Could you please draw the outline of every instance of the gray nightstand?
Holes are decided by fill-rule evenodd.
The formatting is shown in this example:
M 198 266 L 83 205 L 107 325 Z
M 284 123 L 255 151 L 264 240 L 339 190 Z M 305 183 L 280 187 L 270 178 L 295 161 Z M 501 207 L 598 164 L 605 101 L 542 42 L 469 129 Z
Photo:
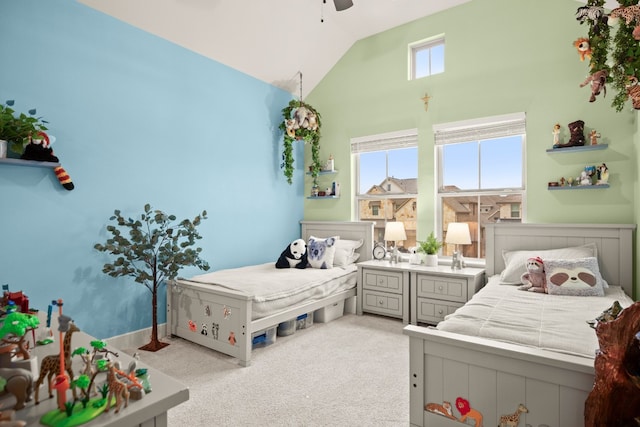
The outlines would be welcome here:
M 371 260 L 357 264 L 358 272 L 356 313 L 361 316 L 364 311 L 402 319 L 406 325 L 409 321 L 409 291 L 410 281 L 408 263 L 398 263 L 392 264 L 386 260 Z
M 413 265 L 410 274 L 410 296 L 411 324 L 423 323 L 436 324 L 441 321 L 444 317 L 463 305 L 485 284 L 485 270 L 478 268 L 465 268 L 458 270 L 452 270 L 450 266 L 444 266 L 430 267 Z

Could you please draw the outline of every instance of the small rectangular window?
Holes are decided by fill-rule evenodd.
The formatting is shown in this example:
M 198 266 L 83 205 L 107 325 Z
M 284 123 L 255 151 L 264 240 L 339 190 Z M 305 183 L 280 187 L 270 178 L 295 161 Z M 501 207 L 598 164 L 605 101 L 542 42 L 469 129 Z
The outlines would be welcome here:
M 409 45 L 409 79 L 413 80 L 432 75 L 444 72 L 445 66 L 444 60 L 445 48 L 445 44 L 444 35 L 440 35 L 428 39 L 413 43 Z

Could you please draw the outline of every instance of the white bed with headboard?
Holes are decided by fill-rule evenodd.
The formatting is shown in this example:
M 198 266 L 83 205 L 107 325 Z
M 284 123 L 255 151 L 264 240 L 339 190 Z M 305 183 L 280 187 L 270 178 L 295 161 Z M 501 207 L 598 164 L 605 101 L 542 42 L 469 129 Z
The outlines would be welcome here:
M 351 298 L 355 298 L 357 271 L 354 257 L 344 265 L 325 270 L 316 268 L 296 269 L 275 269 L 275 263 L 281 253 L 273 255 L 273 262 L 219 271 L 186 279 L 180 278 L 167 285 L 167 325 L 169 333 L 239 359 L 241 366 L 249 365 L 253 346 L 252 336 L 259 332 L 271 330 L 282 323 Z M 355 251 L 359 254 L 358 261 L 371 259 L 373 246 L 373 222 L 361 221 L 356 222 L 334 221 L 301 221 L 301 238 L 308 242 L 310 237 L 323 238 L 339 236 L 341 241 L 363 242 Z M 268 287 L 269 293 L 260 293 Z
M 633 292 L 633 236 L 636 225 L 554 224 L 525 224 L 501 223 L 486 225 L 486 274 L 490 281 L 484 290 L 435 328 L 412 325 L 405 327 L 404 333 L 410 337 L 410 423 L 419 426 L 457 426 L 462 415 L 455 404 L 460 397 L 482 415 L 484 425 L 498 425 L 502 415 L 516 414 L 521 403 L 527 408 L 528 413 L 521 413 L 518 425 L 583 426 L 585 401 L 594 384 L 594 359 L 597 343 L 595 331 L 586 324 L 609 306 L 613 298 L 630 305 Z M 521 291 L 515 285 L 498 284 L 505 265 L 503 255 L 504 251 L 540 251 L 583 246 L 596 246 L 599 270 L 609 286 L 604 296 L 561 296 Z M 527 306 L 542 300 L 540 322 L 548 321 L 552 331 L 562 327 L 561 321 L 554 322 L 553 308 L 574 307 L 573 320 L 587 342 L 587 350 L 566 351 L 554 348 L 554 340 L 540 340 L 542 348 L 525 337 L 525 329 L 517 329 L 522 317 L 530 315 L 516 306 L 508 307 L 513 311 L 507 316 L 495 312 L 484 297 L 488 294 L 495 300 L 521 297 Z M 455 420 L 435 413 L 428 409 L 449 401 Z M 477 336 L 452 331 L 466 319 L 471 328 L 484 331 Z M 495 325 L 501 322 L 506 332 L 517 340 L 504 339 Z M 492 319 L 482 319 L 473 317 L 485 310 Z M 510 316 L 515 319 L 510 329 Z

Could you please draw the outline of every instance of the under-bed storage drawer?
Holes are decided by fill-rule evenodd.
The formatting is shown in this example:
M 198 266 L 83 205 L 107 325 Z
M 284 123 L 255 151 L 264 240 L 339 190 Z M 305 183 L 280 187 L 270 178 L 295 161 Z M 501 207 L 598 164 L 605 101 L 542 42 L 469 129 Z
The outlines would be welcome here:
M 416 292 L 418 297 L 423 297 L 439 299 L 445 299 L 449 301 L 454 301 L 465 302 L 468 300 L 467 291 L 468 293 L 467 279 L 462 279 L 440 276 L 436 276 L 421 274 L 417 274 Z
M 363 272 L 363 288 L 387 292 L 392 292 L 402 294 L 403 290 L 402 288 L 403 280 L 402 273 L 398 272 L 365 269 Z
M 396 294 L 364 290 L 363 293 L 363 309 L 367 311 L 402 318 L 403 314 L 402 294 Z
M 434 299 L 424 298 L 417 298 L 417 319 L 419 322 L 432 323 L 437 323 L 443 320 L 445 316 L 454 312 L 458 308 L 464 304 Z

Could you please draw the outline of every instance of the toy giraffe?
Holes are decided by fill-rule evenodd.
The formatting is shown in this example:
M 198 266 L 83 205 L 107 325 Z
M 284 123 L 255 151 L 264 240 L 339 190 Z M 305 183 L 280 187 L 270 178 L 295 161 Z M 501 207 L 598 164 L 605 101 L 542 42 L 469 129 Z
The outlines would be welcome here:
M 60 374 L 60 354 L 45 356 L 41 362 L 40 373 L 35 386 L 35 404 L 39 404 L 39 388 L 47 377 L 49 397 L 53 398 L 52 387 L 52 376 Z M 64 364 L 66 370 L 69 375 L 69 381 L 72 382 L 74 378 L 74 374 L 72 369 L 71 354 L 71 344 L 72 334 L 81 330 L 73 323 L 69 323 L 69 330 L 65 333 L 63 342 Z M 75 388 L 72 388 L 73 397 L 76 399 L 76 392 Z
M 529 413 L 528 409 L 522 404 L 519 405 L 515 413 L 507 415 L 500 416 L 500 422 L 499 427 L 516 427 L 518 426 L 521 413 Z
M 119 412 L 123 397 L 124 399 L 124 407 L 128 407 L 129 397 L 130 393 L 125 383 L 117 379 L 117 371 L 115 365 L 110 363 L 107 375 L 108 389 L 109 389 L 105 411 L 105 413 L 108 412 L 111 405 L 111 401 L 114 396 L 116 400 L 115 407 L 115 413 Z

